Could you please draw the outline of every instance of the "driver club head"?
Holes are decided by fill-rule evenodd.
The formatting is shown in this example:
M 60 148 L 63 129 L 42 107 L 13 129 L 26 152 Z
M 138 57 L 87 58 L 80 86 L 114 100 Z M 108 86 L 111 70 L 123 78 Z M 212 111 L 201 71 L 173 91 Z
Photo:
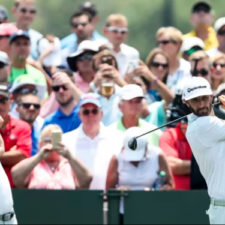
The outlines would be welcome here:
M 132 138 L 128 141 L 128 145 L 130 149 L 135 150 L 136 150 L 137 146 L 137 141 L 135 137 Z

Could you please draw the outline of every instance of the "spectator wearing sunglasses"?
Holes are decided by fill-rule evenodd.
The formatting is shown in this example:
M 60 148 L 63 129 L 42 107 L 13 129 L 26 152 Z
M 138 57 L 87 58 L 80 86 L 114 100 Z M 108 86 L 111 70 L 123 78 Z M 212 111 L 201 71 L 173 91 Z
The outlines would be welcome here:
M 193 76 L 199 76 L 203 77 L 209 81 L 209 83 L 211 83 L 210 70 L 210 61 L 209 57 L 206 53 L 205 51 L 198 51 L 194 53 L 190 56 L 191 70 L 192 77 Z
M 0 51 L 4 51 L 9 57 L 10 51 L 10 37 L 12 34 L 17 32 L 18 30 L 18 28 L 14 25 L 16 24 L 7 23 L 4 23 L 0 24 Z
M 26 93 L 28 94 L 24 94 L 19 97 L 17 107 L 16 109 L 19 115 L 19 118 L 29 124 L 32 130 L 31 136 L 32 140 L 32 148 L 31 155 L 35 155 L 37 153 L 38 147 L 38 143 L 41 131 L 41 129 L 43 125 L 43 119 L 39 117 L 38 116 L 40 112 L 40 108 L 41 106 L 39 97 L 35 94 L 31 93 Z M 35 124 L 36 126 L 33 125 Z M 36 125 L 35 123 L 36 121 Z
M 105 37 L 100 34 L 95 28 L 95 27 L 99 20 L 97 7 L 96 6 L 94 3 L 87 1 L 80 5 L 79 10 L 82 12 L 87 12 L 91 15 L 92 19 L 90 25 L 91 40 L 105 40 Z M 61 40 L 61 47 L 62 49 L 66 48 L 70 46 L 74 46 L 75 42 L 76 44 L 78 39 L 75 28 L 71 22 L 70 26 L 71 24 L 72 33 L 65 37 Z M 75 48 L 73 52 L 77 50 Z
M 11 168 L 16 164 L 22 160 L 26 158 L 30 157 L 31 151 L 31 129 L 29 124 L 19 119 L 12 117 L 9 113 L 10 107 L 12 100 L 10 94 L 8 90 L 8 84 L 0 84 L 0 116 L 4 119 L 4 123 L 0 130 L 0 134 L 1 134 L 4 141 L 5 151 L 1 157 L 0 155 L 0 160 L 10 181 L 11 187 L 15 187 L 14 186 L 11 175 Z
M 71 43 L 68 45 L 67 43 L 66 47 L 62 45 L 62 61 L 63 59 L 62 65 L 66 68 L 68 68 L 67 59 L 67 57 L 78 50 L 78 47 L 81 42 L 85 40 L 97 40 L 93 38 L 92 37 L 92 30 L 93 32 L 92 23 L 92 19 L 93 19 L 90 13 L 86 11 L 78 11 L 73 14 L 70 19 L 70 23 L 72 30 L 72 32 L 76 35 L 76 39 Z
M 225 82 L 225 54 L 221 53 L 219 53 L 211 59 L 210 78 L 211 76 L 211 86 L 213 93 L 217 92 L 218 87 Z
M 162 49 L 168 55 L 169 59 L 169 73 L 167 79 L 167 85 L 170 89 L 174 90 L 179 82 L 183 79 L 187 77 L 190 77 L 190 63 L 180 57 L 179 52 L 180 54 L 180 49 L 182 42 L 182 35 L 181 31 L 174 27 L 162 27 L 160 28 L 159 28 L 156 34 L 157 44 L 158 42 L 158 47 Z
M 59 71 L 54 74 L 52 84 L 53 96 L 60 107 L 54 112 L 45 118 L 43 126 L 44 127 L 49 124 L 56 124 L 60 126 L 64 133 L 75 129 L 79 126 L 81 122 L 78 116 L 79 108 L 78 104 L 80 97 L 81 93 L 80 91 L 72 81 L 68 75 L 64 72 Z M 45 107 L 45 105 L 42 106 Z
M 88 92 L 89 88 L 89 84 L 93 81 L 95 74 L 95 72 L 92 67 L 92 60 L 93 56 L 97 53 L 99 49 L 98 45 L 95 41 L 87 40 L 83 40 L 79 45 L 77 51 L 73 53 L 69 56 L 68 55 L 67 60 L 70 70 L 74 71 L 75 82 L 76 86 L 84 93 Z
M 39 32 L 31 28 L 31 25 L 32 23 L 35 19 L 37 12 L 36 6 L 35 4 L 35 0 L 15 0 L 14 7 L 13 5 L 12 12 L 13 16 L 15 19 L 16 20 L 15 23 L 18 29 L 20 29 L 27 32 L 30 37 L 31 45 L 31 50 L 30 55 L 35 61 L 38 57 L 38 55 L 37 44 L 39 39 L 42 38 L 42 34 Z
M 214 29 L 215 29 L 217 35 L 216 35 L 218 42 L 218 47 L 213 48 L 207 51 L 207 53 L 210 57 L 214 57 L 215 56 L 219 53 L 225 53 L 225 17 L 220 17 L 222 18 L 217 19 L 214 25 Z
M 158 126 L 152 124 L 151 122 L 146 122 L 146 121 L 142 119 L 143 112 L 145 108 L 144 108 L 146 104 L 143 90 L 139 85 L 135 84 L 128 84 L 121 88 L 120 95 L 119 108 L 122 114 L 122 116 L 114 123 L 110 126 L 109 127 L 115 130 L 120 133 L 120 136 L 123 136 L 124 132 L 129 128 L 135 126 L 143 128 L 145 130 L 149 130 L 154 129 Z M 148 140 L 149 145 L 159 146 L 159 138 L 162 132 L 160 130 L 156 130 L 158 131 L 152 133 L 147 136 Z
M 0 82 L 8 82 L 9 70 L 9 61 L 8 57 L 6 53 L 2 51 L 0 51 Z
M 214 48 L 218 46 L 218 44 L 215 31 L 211 25 L 212 25 L 214 20 L 214 16 L 212 10 L 212 9 L 209 3 L 203 1 L 199 1 L 193 5 L 192 10 L 191 8 L 190 22 L 192 25 L 194 29 L 188 33 L 184 35 L 184 39 L 188 37 L 198 37 L 204 41 L 205 46 L 204 50 L 208 50 Z
M 99 95 L 94 93 L 87 93 L 81 96 L 79 106 L 79 116 L 82 122 L 78 129 L 74 130 L 63 135 L 63 142 L 84 165 L 91 171 L 93 175 L 93 179 L 90 185 L 90 189 L 105 189 L 107 169 L 111 158 L 114 152 L 116 152 L 118 140 L 114 139 L 116 135 L 116 133 L 105 127 L 101 122 L 103 114 L 99 97 Z
M 120 14 L 110 14 L 106 20 L 106 22 L 105 26 L 103 30 L 104 35 L 107 37 L 109 44 L 110 42 L 109 47 L 111 47 L 117 61 L 119 70 L 121 76 L 124 77 L 128 70 L 129 63 L 132 61 L 138 61 L 139 57 L 139 52 L 134 48 L 124 43 L 126 40 L 128 36 L 128 23 L 127 19 L 124 15 Z

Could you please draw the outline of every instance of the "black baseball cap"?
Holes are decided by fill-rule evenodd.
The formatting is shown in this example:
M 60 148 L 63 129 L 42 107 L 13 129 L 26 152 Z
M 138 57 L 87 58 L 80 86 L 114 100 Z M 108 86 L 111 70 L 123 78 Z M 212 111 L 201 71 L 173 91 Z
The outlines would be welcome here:
M 80 9 L 79 7 L 80 11 L 84 12 L 82 11 L 84 11 L 89 13 L 92 17 L 96 16 L 98 12 L 97 11 L 96 5 L 94 3 L 88 1 L 84 2 L 81 6 L 80 4 Z
M 192 9 L 192 13 L 199 13 L 197 12 L 203 11 L 207 13 L 209 13 L 211 10 L 211 6 L 206 2 L 200 1 L 202 2 L 197 2 L 197 3 L 193 5 Z

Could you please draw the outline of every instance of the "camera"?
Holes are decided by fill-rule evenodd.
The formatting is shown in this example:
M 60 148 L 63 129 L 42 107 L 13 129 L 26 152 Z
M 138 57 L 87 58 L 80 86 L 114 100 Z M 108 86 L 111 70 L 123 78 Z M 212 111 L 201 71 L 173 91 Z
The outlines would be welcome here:
M 192 112 L 191 111 L 186 104 L 183 103 L 182 99 L 182 95 L 180 94 L 176 94 L 174 99 L 168 106 L 166 110 L 167 123 L 172 121 L 188 114 Z M 169 127 L 174 127 L 176 126 L 178 122 L 175 122 L 171 124 L 167 126 Z M 187 123 L 187 117 L 185 117 L 179 122 Z

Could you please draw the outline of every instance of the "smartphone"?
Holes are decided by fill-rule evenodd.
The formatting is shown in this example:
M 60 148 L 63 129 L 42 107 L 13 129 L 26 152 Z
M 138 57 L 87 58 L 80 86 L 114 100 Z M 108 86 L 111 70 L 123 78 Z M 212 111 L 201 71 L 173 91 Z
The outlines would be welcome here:
M 62 136 L 62 132 L 59 130 L 54 130 L 52 133 L 52 142 L 53 148 L 57 147 L 60 142 L 61 144 Z

